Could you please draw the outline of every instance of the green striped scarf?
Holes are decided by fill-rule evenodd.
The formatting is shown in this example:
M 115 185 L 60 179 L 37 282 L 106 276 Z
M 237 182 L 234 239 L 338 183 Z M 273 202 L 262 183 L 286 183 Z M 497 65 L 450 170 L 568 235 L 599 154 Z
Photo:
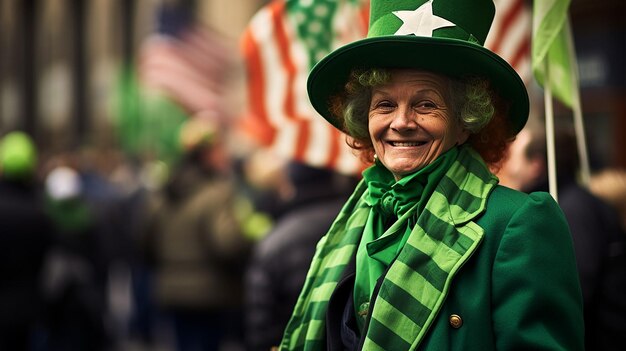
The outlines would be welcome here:
M 426 205 L 402 250 L 387 272 L 375 301 L 365 338 L 363 350 L 413 350 L 417 348 L 442 305 L 453 278 L 457 272 L 477 248 L 483 236 L 483 230 L 471 220 L 484 211 L 489 193 L 495 186 L 498 180 L 490 172 L 478 154 L 468 146 L 462 146 L 459 151 L 457 158 L 441 180 Z M 327 233 L 319 242 L 302 291 L 285 331 L 279 350 L 321 350 L 326 348 L 325 331 L 325 319 L 328 302 L 348 263 L 354 257 L 371 207 L 363 200 L 368 185 L 361 181 Z

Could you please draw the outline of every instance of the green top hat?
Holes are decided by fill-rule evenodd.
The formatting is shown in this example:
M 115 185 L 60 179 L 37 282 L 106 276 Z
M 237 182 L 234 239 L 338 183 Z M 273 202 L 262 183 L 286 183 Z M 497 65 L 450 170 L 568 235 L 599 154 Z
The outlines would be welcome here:
M 452 77 L 461 77 L 467 75 L 477 75 L 489 79 L 493 87 L 510 105 L 507 117 L 511 128 L 510 135 L 515 135 L 521 130 L 527 121 L 529 110 L 529 100 L 525 85 L 514 69 L 503 59 L 483 46 L 495 13 L 495 7 L 491 0 L 371 0 L 369 29 L 367 38 L 350 43 L 332 52 L 314 66 L 308 78 L 308 92 L 312 105 L 321 115 L 338 129 L 343 130 L 341 124 L 329 110 L 330 97 L 342 91 L 351 71 L 356 68 L 365 69 L 377 67 L 384 68 L 412 68 L 432 71 Z

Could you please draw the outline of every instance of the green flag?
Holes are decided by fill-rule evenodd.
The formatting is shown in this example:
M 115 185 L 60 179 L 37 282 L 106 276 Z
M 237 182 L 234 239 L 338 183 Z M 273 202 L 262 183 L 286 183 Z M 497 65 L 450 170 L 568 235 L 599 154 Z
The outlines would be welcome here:
M 533 9 L 532 68 L 535 78 L 543 88 L 548 80 L 554 96 L 567 106 L 572 107 L 577 96 L 578 83 L 577 76 L 573 74 L 572 68 L 575 63 L 574 51 L 572 47 L 571 32 L 567 14 L 571 0 L 535 0 Z M 549 77 L 546 76 L 546 66 L 548 66 Z
M 113 107 L 116 114 L 115 124 L 119 139 L 120 145 L 124 151 L 131 155 L 151 155 L 169 163 L 174 162 L 181 154 L 178 132 L 182 123 L 188 119 L 187 113 L 179 106 L 168 98 L 160 94 L 150 93 L 140 86 L 135 67 L 129 66 L 124 66 L 121 71 L 116 92 L 113 101 Z

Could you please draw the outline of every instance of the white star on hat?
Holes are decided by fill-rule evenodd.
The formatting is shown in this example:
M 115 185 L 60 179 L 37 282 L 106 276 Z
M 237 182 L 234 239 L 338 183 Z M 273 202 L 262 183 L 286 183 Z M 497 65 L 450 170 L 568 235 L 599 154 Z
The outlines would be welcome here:
M 456 26 L 455 24 L 441 17 L 433 15 L 432 6 L 433 0 L 429 0 L 414 11 L 393 11 L 393 14 L 403 21 L 402 26 L 393 34 L 398 35 L 408 35 L 412 34 L 419 36 L 431 37 L 434 30 L 439 28 Z

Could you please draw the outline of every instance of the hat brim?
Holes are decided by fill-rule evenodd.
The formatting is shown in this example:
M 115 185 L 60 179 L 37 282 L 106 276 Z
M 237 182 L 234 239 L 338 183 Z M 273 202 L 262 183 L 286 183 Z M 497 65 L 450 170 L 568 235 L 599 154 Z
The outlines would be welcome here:
M 352 69 L 385 68 L 411 68 L 427 70 L 452 77 L 462 77 L 468 75 L 482 76 L 490 80 L 492 86 L 510 105 L 507 117 L 509 121 L 510 135 L 515 135 L 522 129 L 528 119 L 529 109 L 529 100 L 526 88 L 522 80 L 513 68 L 503 59 L 489 50 L 479 45 L 456 39 L 412 36 L 382 36 L 359 40 L 339 48 L 331 53 L 315 65 L 309 75 L 307 84 L 308 94 L 313 107 L 328 121 L 338 129 L 343 130 L 342 125 L 329 110 L 329 99 L 343 90 Z

